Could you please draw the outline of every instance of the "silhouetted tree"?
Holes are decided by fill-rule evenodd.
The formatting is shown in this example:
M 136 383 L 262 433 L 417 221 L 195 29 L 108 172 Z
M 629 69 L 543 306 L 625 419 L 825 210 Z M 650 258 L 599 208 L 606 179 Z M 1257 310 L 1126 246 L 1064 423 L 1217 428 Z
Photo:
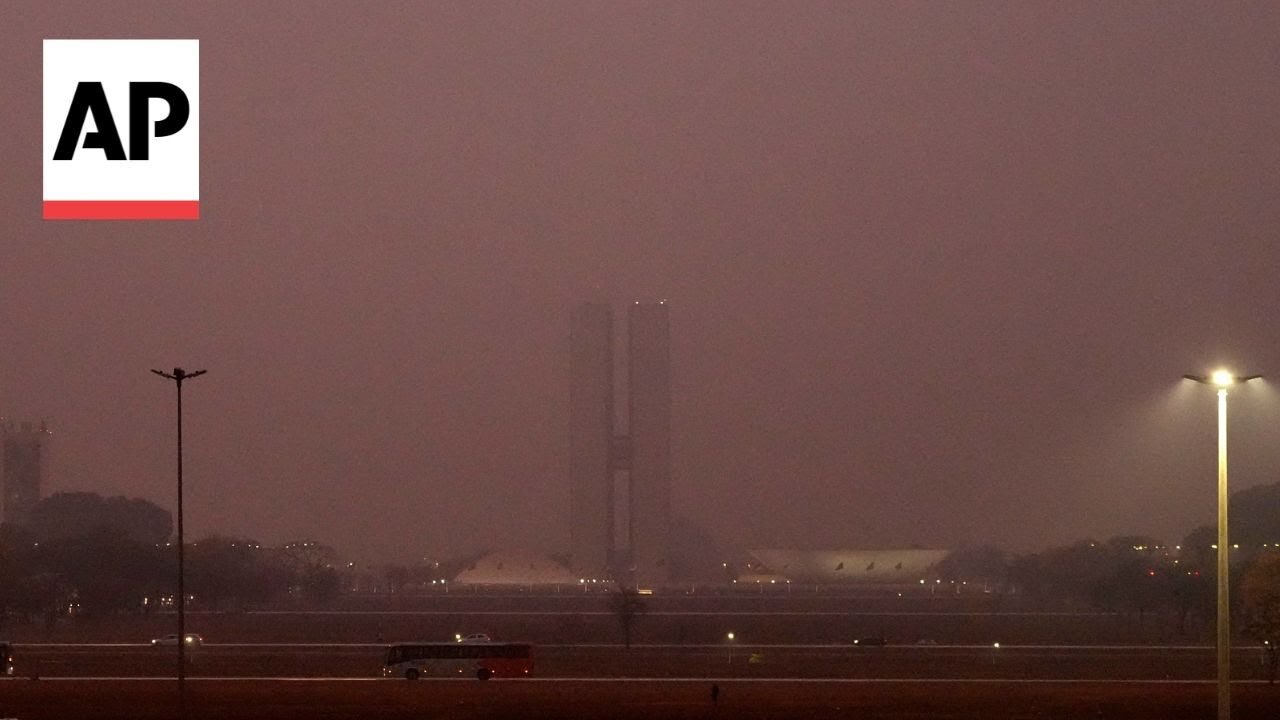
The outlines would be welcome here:
M 1241 587 L 1242 607 L 1245 618 L 1245 631 L 1249 636 L 1268 643 L 1269 681 L 1274 682 L 1280 657 L 1276 648 L 1280 642 L 1280 553 L 1268 552 L 1257 559 L 1245 574 Z
M 383 570 L 383 577 L 388 593 L 399 593 L 404 591 L 406 585 L 408 585 L 412 578 L 412 574 L 409 568 L 403 565 L 395 564 L 389 564 Z
M 976 582 L 999 586 L 1004 584 L 1009 579 L 1010 569 L 1010 559 L 1007 553 L 996 547 L 988 545 L 958 549 L 948 554 L 934 569 L 936 576 L 945 580 Z
M 1145 536 L 1128 535 L 1113 537 L 1101 545 L 1102 553 L 1099 559 L 1102 565 L 1089 595 L 1096 605 L 1111 610 L 1124 610 L 1137 611 L 1140 623 L 1147 611 L 1152 609 L 1166 597 L 1163 584 L 1167 577 L 1157 548 L 1162 545 L 1159 541 Z
M 319 542 L 307 540 L 288 542 L 280 548 L 279 552 L 286 566 L 295 571 L 300 571 L 311 566 L 335 566 L 338 561 L 338 553 L 333 547 Z
M 119 497 L 104 498 L 96 493 L 72 492 L 54 494 L 36 504 L 32 511 L 28 524 L 35 541 L 46 542 L 64 538 L 80 537 L 101 532 L 120 534 L 135 542 L 143 544 L 162 544 L 171 536 L 173 525 L 170 513 L 145 499 Z
M 1049 582 L 1048 576 L 1045 566 L 1045 560 L 1042 553 L 1030 553 L 1015 556 L 1010 560 L 1008 574 L 1010 584 L 1014 590 L 1030 598 L 1039 599 L 1046 599 L 1049 594 L 1048 586 Z
M 28 582 L 34 568 L 35 547 L 29 534 L 23 526 L 5 525 L 0 527 L 0 618 L 5 617 L 12 613 L 26 614 L 30 598 L 26 596 L 30 590 Z
M 338 554 L 334 548 L 325 544 L 310 540 L 290 542 L 282 546 L 276 554 L 282 566 L 289 576 L 289 585 L 295 593 L 309 600 L 325 602 L 338 596 L 341 591 L 341 580 L 336 567 L 338 563 Z
M 303 569 L 298 578 L 298 587 L 305 598 L 323 603 L 334 599 L 340 594 L 341 588 L 340 578 L 336 569 L 330 566 L 310 565 Z
M 1177 629 L 1180 634 L 1187 633 L 1187 620 L 1193 616 L 1206 617 L 1212 613 L 1215 601 L 1214 576 L 1203 572 L 1191 563 L 1180 563 L 1165 569 L 1168 576 L 1167 588 L 1177 615 Z
M 1011 580 L 1024 593 L 1034 598 L 1066 600 L 1079 602 L 1089 600 L 1091 590 L 1097 585 L 1106 569 L 1103 560 L 1105 552 L 1098 543 L 1086 540 L 1067 546 L 1051 548 L 1039 553 L 1019 556 L 1011 563 L 1010 574 Z
M 274 592 L 286 590 L 283 581 L 273 588 L 267 561 L 259 543 L 249 539 L 212 536 L 192 544 L 187 553 L 188 590 L 195 596 L 197 601 L 215 608 L 221 608 L 230 603 L 240 606 L 261 604 L 269 599 Z
M 58 538 L 40 543 L 36 555 L 36 567 L 61 579 L 62 584 L 71 589 L 85 614 L 101 614 L 125 611 L 140 611 L 143 597 L 151 595 L 156 587 L 168 582 L 167 570 L 169 566 L 166 548 L 152 544 L 141 544 L 118 530 L 100 528 L 91 534 Z
M 1167 599 L 1169 593 L 1166 563 L 1156 549 L 1161 543 L 1145 536 L 1117 536 L 1105 542 L 1083 541 L 1067 546 L 1051 548 L 1041 553 L 1017 557 L 1010 565 L 1010 580 L 1024 592 L 1034 597 L 1084 603 L 1114 611 L 1125 609 L 1138 612 L 1140 617 Z
M 1184 564 L 1193 564 L 1202 571 L 1212 569 L 1215 564 L 1217 533 L 1216 527 L 1212 525 L 1203 525 L 1195 528 L 1183 538 L 1181 544 L 1180 557 Z

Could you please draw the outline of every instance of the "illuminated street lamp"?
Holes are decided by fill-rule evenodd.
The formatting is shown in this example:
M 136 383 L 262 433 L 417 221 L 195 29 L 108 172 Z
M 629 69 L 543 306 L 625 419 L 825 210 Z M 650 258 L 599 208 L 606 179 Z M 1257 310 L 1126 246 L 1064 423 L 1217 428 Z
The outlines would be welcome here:
M 731 631 L 727 633 L 726 638 L 728 646 L 728 663 L 732 665 L 732 656 L 733 644 L 735 640 L 735 633 Z
M 177 602 L 178 624 L 178 672 L 179 718 L 185 718 L 185 672 L 187 637 L 185 630 L 185 603 L 183 513 L 182 395 L 182 380 L 193 378 L 206 373 L 206 370 L 188 372 L 180 368 L 174 368 L 171 374 L 153 368 L 152 372 L 165 378 L 175 381 L 177 390 L 177 501 L 178 591 Z
M 1230 720 L 1230 640 L 1229 579 L 1227 440 L 1227 396 L 1229 387 L 1262 377 L 1260 375 L 1238 376 L 1224 369 L 1213 371 L 1210 376 L 1184 375 L 1185 379 L 1216 387 L 1218 398 L 1218 509 L 1217 576 L 1217 629 L 1216 636 L 1218 693 L 1217 702 L 1217 720 Z

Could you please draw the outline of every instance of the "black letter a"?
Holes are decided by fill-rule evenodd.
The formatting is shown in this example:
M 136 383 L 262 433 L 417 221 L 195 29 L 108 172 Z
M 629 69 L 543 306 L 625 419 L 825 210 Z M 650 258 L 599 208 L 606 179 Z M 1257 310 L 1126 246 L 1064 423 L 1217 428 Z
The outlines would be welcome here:
M 84 148 L 100 148 L 104 151 L 108 160 L 127 160 L 101 82 L 80 82 L 77 86 L 54 155 L 53 160 L 72 160 L 88 113 L 92 112 L 98 130 L 85 134 Z

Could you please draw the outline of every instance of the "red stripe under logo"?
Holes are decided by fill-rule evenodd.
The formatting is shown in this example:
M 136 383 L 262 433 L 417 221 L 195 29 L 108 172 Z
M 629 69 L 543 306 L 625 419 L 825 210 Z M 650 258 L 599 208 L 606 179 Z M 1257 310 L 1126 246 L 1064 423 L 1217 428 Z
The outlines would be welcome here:
M 199 220 L 199 201 L 79 201 L 45 200 L 43 204 L 43 218 L 48 220 Z

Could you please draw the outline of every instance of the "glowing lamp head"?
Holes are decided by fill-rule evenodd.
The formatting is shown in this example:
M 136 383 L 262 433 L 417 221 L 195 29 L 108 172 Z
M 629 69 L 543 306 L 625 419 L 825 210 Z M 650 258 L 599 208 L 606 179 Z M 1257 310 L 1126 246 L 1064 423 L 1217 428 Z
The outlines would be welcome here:
M 1228 371 L 1220 369 L 1213 372 L 1211 376 L 1211 380 L 1213 384 L 1219 387 L 1227 387 L 1235 384 L 1236 380 L 1235 376 Z

